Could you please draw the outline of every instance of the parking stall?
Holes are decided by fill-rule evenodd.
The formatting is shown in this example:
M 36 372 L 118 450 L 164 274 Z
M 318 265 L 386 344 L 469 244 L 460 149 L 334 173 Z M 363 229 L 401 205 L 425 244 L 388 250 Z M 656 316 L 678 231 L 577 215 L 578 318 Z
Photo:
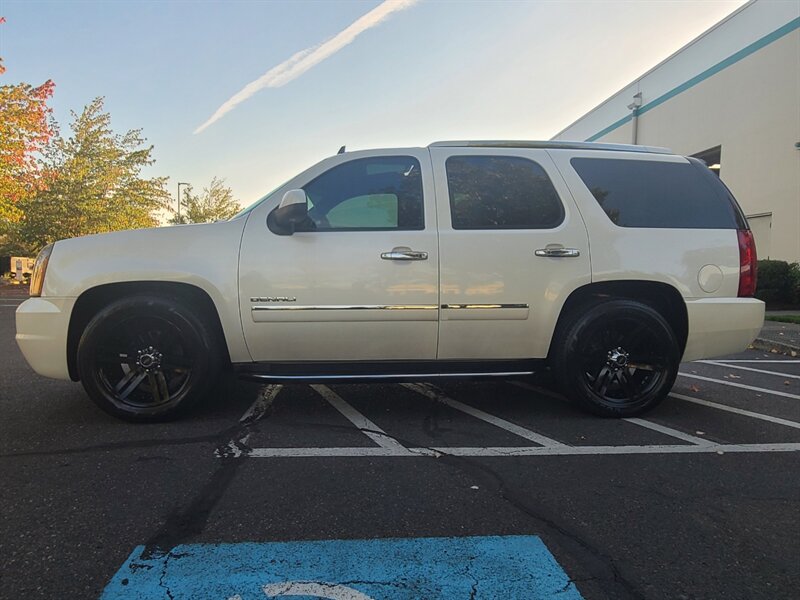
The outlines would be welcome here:
M 707 361 L 684 364 L 670 398 L 644 418 L 601 420 L 579 414 L 554 390 L 522 381 L 434 385 L 410 383 L 384 387 L 377 398 L 371 385 L 265 386 L 255 412 L 249 410 L 243 419 L 261 423 L 232 444 L 239 449 L 238 457 L 269 458 L 338 457 L 427 457 L 449 454 L 455 456 L 545 456 L 627 454 L 794 452 L 800 450 L 800 425 L 797 420 L 800 395 L 800 360 L 730 359 L 735 362 Z

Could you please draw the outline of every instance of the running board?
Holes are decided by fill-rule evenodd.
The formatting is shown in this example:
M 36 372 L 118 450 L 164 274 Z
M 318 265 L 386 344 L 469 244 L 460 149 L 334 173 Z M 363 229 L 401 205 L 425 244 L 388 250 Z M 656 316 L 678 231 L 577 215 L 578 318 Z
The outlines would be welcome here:
M 414 382 L 430 380 L 453 379 L 507 378 L 530 376 L 544 368 L 544 361 L 528 360 L 505 360 L 473 361 L 382 361 L 372 362 L 354 361 L 291 363 L 257 363 L 235 364 L 234 369 L 238 376 L 244 379 L 279 383 L 284 382 L 322 383 L 334 381 L 351 382 Z
M 273 374 L 239 373 L 240 378 L 250 380 L 267 381 L 275 383 L 289 383 L 293 382 L 314 383 L 320 383 L 332 381 L 346 381 L 351 383 L 380 381 L 385 382 L 415 382 L 446 378 L 457 379 L 472 379 L 502 377 L 509 378 L 534 375 L 535 371 L 508 371 L 510 372 L 444 373 L 433 373 L 377 374 L 345 375 L 287 375 Z

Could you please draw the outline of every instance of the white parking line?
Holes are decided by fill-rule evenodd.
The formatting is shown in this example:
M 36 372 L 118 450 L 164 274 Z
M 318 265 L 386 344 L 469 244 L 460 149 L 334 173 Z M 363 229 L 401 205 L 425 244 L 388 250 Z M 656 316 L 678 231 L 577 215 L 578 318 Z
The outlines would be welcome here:
M 683 432 L 642 419 L 636 418 L 627 418 L 623 420 L 664 434 L 697 445 L 705 446 L 713 443 L 708 440 L 690 435 Z M 509 383 L 518 387 L 545 395 L 561 401 L 567 401 L 566 398 L 552 391 L 524 382 L 518 382 L 514 381 Z
M 798 429 L 800 429 L 800 423 L 793 421 L 750 411 L 713 402 L 676 393 L 670 393 L 669 395 L 677 399 L 705 406 L 724 411 L 774 423 Z
M 403 447 L 403 451 L 384 447 L 333 447 L 325 448 L 252 448 L 249 457 L 254 458 L 290 458 L 313 457 L 405 457 L 419 455 Z
M 5 304 L 0 304 L 0 307 L 11 307 L 16 308 L 22 303 L 14 304 L 7 304 L 3 303 Z
M 791 374 L 782 372 L 778 372 L 737 365 L 730 365 L 720 361 L 700 360 L 694 362 L 703 364 L 725 368 L 734 369 L 765 374 L 773 375 L 783 377 L 785 378 L 800 379 L 800 375 Z
M 714 445 L 714 442 L 679 431 L 644 419 L 636 418 L 625 418 L 624 421 L 638 425 L 684 441 L 697 445 L 703 446 Z
M 568 445 L 530 430 L 471 406 L 450 398 L 432 387 L 425 385 L 407 383 L 401 385 L 430 399 L 439 402 L 457 410 L 521 437 L 547 447 L 559 447 Z
M 670 445 L 616 446 L 565 446 L 480 447 L 403 448 L 399 451 L 388 448 L 335 447 L 327 448 L 253 448 L 248 456 L 252 458 L 355 457 L 418 457 L 422 456 L 497 457 L 532 456 L 610 455 L 679 454 L 706 454 L 794 452 L 800 451 L 800 443 L 768 443 L 760 444 Z
M 764 393 L 800 400 L 800 395 L 748 385 L 697 375 L 679 372 L 678 375 L 684 377 L 706 381 L 754 391 Z
M 796 363 L 800 363 L 800 360 L 787 359 L 773 360 L 749 359 L 723 359 L 715 362 L 732 363 Z
M 314 384 L 309 386 L 319 394 L 366 435 L 383 449 L 393 452 L 393 455 L 404 455 L 409 453 L 408 449 L 392 438 L 373 422 L 353 407 L 327 386 Z

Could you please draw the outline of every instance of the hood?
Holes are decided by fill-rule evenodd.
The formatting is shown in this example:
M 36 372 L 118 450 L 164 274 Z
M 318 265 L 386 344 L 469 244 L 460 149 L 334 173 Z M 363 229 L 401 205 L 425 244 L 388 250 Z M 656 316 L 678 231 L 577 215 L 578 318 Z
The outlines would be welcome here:
M 183 281 L 189 274 L 204 272 L 210 268 L 229 269 L 235 274 L 241 237 L 246 218 L 207 224 L 196 224 L 112 232 L 56 241 L 49 263 L 45 279 L 45 294 L 56 296 L 73 296 L 92 286 L 123 281 L 137 281 L 156 280 Z

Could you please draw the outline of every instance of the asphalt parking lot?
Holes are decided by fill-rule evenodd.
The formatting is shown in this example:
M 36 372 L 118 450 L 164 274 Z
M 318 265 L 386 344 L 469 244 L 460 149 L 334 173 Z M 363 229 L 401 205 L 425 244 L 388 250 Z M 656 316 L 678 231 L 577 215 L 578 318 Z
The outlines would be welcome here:
M 800 573 L 800 359 L 754 350 L 720 360 L 684 364 L 671 398 L 641 419 L 607 420 L 580 413 L 549 388 L 545 380 L 393 385 L 263 386 L 227 378 L 212 392 L 213 401 L 188 419 L 170 424 L 132 425 L 112 419 L 94 407 L 77 384 L 39 378 L 26 365 L 13 340 L 15 300 L 0 299 L 0 598 L 207 598 L 240 599 L 288 596 L 343 598 L 463 598 L 708 599 L 797 598 Z

